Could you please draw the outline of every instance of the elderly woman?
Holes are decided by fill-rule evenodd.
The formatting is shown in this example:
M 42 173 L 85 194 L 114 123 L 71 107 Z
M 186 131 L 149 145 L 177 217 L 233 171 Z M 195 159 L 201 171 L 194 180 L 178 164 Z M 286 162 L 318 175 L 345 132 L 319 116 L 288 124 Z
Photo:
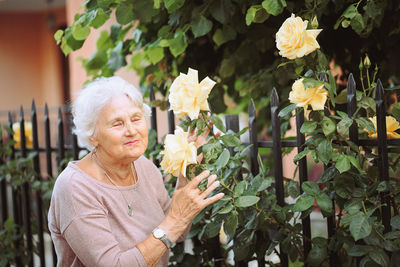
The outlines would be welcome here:
M 88 85 L 78 96 L 73 107 L 75 130 L 80 144 L 92 151 L 81 160 L 70 162 L 56 180 L 49 212 L 49 227 L 58 258 L 58 266 L 167 266 L 170 246 L 175 242 L 184 240 L 194 217 L 207 206 L 223 198 L 223 193 L 208 197 L 219 185 L 215 175 L 210 175 L 208 170 L 188 181 L 183 175 L 179 179 L 171 200 L 164 186 L 161 174 L 155 165 L 143 156 L 148 142 L 148 119 L 150 115 L 150 108 L 142 102 L 142 97 L 138 90 L 121 78 L 99 78 Z M 208 187 L 203 192 L 198 188 L 198 184 L 208 177 Z M 200 137 L 197 143 L 202 144 Z

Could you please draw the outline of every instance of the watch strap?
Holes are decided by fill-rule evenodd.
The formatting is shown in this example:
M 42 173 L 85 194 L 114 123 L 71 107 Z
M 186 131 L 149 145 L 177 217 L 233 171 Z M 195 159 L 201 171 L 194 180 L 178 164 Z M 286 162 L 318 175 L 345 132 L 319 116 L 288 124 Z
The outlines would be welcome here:
M 153 236 L 158 239 L 162 241 L 168 249 L 172 247 L 173 244 L 171 240 L 170 241 L 168 237 L 167 237 L 165 233 L 162 229 L 157 227 L 153 231 Z M 160 237 L 155 236 L 154 233 L 154 232 L 158 230 L 161 230 L 163 233 L 164 234 Z

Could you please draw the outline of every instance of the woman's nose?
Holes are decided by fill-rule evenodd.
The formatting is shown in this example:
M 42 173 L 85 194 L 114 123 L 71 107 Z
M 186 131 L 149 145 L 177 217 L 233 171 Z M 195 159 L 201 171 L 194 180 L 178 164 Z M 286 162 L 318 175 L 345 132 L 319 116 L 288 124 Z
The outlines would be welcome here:
M 132 135 L 136 133 L 136 129 L 133 123 L 132 122 L 128 122 L 126 125 L 126 134 L 128 135 Z

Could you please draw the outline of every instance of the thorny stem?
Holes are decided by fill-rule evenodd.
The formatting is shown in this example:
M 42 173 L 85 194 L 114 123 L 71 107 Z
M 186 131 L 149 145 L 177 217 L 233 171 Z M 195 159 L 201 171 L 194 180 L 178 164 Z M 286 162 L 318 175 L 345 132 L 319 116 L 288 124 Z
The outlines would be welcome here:
M 364 201 L 362 201 L 362 205 L 365 215 L 367 212 L 366 208 L 364 202 Z
M 360 77 L 361 83 L 363 90 L 365 97 L 366 95 L 366 91 L 363 79 L 363 73 L 361 69 L 360 71 Z
M 213 138 L 217 139 L 217 136 L 215 135 L 212 127 L 209 123 L 207 119 L 207 114 L 204 113 L 206 112 L 202 112 L 201 115 L 202 115 L 201 118 L 203 120 L 207 127 L 210 131 L 210 132 L 213 137 Z
M 366 74 L 367 74 L 368 88 L 372 88 L 371 87 L 371 84 L 369 75 L 369 71 L 367 68 Z M 372 90 L 370 89 L 370 93 Z
M 374 227 L 375 232 L 377 233 L 380 238 L 384 241 L 387 239 L 383 236 L 382 235 L 379 231 L 376 231 L 378 230 Z
M 294 243 L 296 242 L 291 242 L 296 248 L 298 251 L 302 259 L 303 258 L 305 260 L 304 258 L 305 256 L 303 252 L 299 247 L 298 244 Z

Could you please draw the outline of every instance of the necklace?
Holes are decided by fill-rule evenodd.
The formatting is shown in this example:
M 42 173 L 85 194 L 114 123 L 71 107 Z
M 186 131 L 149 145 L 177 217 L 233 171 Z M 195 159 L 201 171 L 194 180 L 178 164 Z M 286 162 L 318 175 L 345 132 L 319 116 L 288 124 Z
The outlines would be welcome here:
M 111 183 L 115 186 L 122 196 L 125 201 L 128 208 L 128 215 L 131 216 L 133 215 L 133 210 L 132 206 L 133 202 L 133 198 L 128 204 L 128 202 L 123 193 L 122 192 L 111 178 L 108 173 L 102 165 L 98 162 L 97 157 L 94 152 L 91 156 L 93 158 L 96 163 L 103 171 L 105 175 Z M 136 191 L 138 185 L 139 179 L 139 178 L 137 175 L 136 182 L 133 186 L 133 190 Z M 130 164 L 130 165 L 132 176 L 132 177 L 136 176 L 134 174 L 133 167 L 133 163 Z

